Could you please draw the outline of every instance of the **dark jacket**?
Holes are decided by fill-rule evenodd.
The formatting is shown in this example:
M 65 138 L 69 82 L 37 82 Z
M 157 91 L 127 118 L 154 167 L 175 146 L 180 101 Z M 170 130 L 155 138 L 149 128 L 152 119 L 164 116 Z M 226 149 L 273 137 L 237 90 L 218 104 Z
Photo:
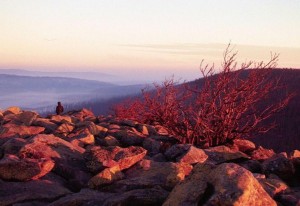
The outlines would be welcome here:
M 57 107 L 56 108 L 56 114 L 59 115 L 62 113 L 63 113 L 64 109 L 62 105 L 60 104 L 62 103 L 58 103 Z

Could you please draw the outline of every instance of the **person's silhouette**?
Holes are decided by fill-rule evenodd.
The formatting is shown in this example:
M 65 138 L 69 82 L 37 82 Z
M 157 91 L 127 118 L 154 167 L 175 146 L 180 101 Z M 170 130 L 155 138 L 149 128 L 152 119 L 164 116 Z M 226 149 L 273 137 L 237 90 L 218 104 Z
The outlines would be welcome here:
M 64 109 L 64 108 L 61 104 L 61 102 L 58 102 L 58 104 L 56 108 L 56 114 L 59 115 L 62 113 L 63 113 Z

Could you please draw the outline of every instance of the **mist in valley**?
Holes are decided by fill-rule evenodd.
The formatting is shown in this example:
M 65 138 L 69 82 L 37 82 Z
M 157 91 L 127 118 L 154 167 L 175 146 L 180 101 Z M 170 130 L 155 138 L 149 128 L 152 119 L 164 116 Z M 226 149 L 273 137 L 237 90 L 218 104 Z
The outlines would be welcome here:
M 14 74 L 0 74 L 0 108 L 5 109 L 11 106 L 17 106 L 27 110 L 34 110 L 43 113 L 49 113 L 54 112 L 54 109 L 58 101 L 61 101 L 66 108 L 70 105 L 79 105 L 88 102 L 99 102 L 99 104 L 104 101 L 111 99 L 139 93 L 142 88 L 145 87 L 145 84 L 127 85 L 119 85 L 108 82 L 99 81 L 66 77 L 52 77 L 30 76 L 20 76 L 17 71 L 18 75 Z

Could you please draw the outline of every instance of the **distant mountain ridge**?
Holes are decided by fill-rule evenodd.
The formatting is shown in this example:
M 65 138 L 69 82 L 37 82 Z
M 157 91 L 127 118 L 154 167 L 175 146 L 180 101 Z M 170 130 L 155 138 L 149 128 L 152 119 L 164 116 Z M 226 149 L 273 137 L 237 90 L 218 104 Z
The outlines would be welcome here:
M 102 88 L 102 87 L 106 87 L 117 86 L 110 83 L 97 81 L 93 80 L 87 80 L 75 78 L 57 77 L 40 77 L 24 76 L 4 74 L 0 74 L 0 91 L 4 90 L 10 92 L 33 91 L 45 91 L 49 90 L 59 92 L 63 92 L 72 89 L 75 91 L 83 91 Z
M 26 76 L 45 77 L 57 77 L 76 78 L 88 80 L 93 80 L 109 82 L 112 79 L 116 77 L 114 75 L 100 72 L 79 72 L 81 71 L 75 72 L 51 72 L 39 71 L 35 71 L 20 69 L 0 69 L 0 74 L 18 75 L 22 76 Z
M 0 74 L 0 98 L 1 96 L 0 107 L 3 109 L 13 105 L 28 109 L 34 109 L 41 108 L 53 105 L 58 101 L 61 101 L 65 104 L 84 102 L 97 99 L 103 99 L 101 100 L 137 93 L 144 85 L 137 85 L 121 86 L 110 83 L 93 80 L 87 80 L 75 78 L 57 77 L 42 77 L 24 76 L 4 74 Z

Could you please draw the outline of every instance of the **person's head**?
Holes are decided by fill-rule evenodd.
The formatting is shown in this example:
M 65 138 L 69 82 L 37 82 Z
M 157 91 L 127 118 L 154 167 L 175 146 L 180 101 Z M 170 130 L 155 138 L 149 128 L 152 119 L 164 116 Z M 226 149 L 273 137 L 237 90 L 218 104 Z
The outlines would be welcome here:
M 61 105 L 61 102 L 58 102 L 58 105 Z

